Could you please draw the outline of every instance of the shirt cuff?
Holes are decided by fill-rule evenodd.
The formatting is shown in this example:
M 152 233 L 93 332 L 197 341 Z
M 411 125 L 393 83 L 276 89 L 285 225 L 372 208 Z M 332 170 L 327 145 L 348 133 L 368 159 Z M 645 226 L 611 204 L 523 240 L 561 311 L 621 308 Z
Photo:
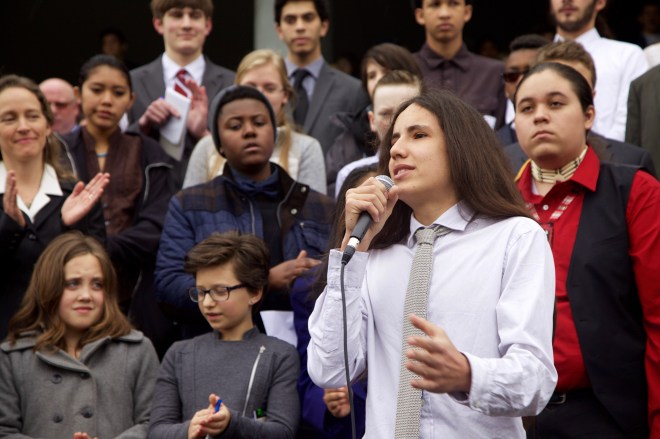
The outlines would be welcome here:
M 484 375 L 485 373 L 479 368 L 479 358 L 465 352 L 461 352 L 467 359 L 470 365 L 471 381 L 469 392 L 451 392 L 447 394 L 457 402 L 463 405 L 467 405 L 477 411 L 486 413 L 483 408 L 484 404 L 480 399 L 480 394 L 479 389 L 483 389 L 485 381 Z
M 346 290 L 357 289 L 361 289 L 368 259 L 368 253 L 356 251 L 351 260 L 345 267 L 344 272 L 344 285 Z M 327 280 L 328 287 L 327 291 L 332 295 L 337 294 L 337 297 L 341 297 L 341 267 L 342 269 L 341 259 L 343 254 L 340 250 L 332 249 L 329 255 L 329 262 Z

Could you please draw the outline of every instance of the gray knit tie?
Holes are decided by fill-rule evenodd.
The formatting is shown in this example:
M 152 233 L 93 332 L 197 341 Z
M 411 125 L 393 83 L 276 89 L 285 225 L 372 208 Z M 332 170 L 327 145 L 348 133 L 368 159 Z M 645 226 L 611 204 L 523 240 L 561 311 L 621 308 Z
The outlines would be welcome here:
M 395 439 L 419 439 L 420 416 L 422 401 L 421 390 L 413 388 L 410 383 L 416 376 L 405 367 L 407 360 L 405 353 L 410 347 L 406 339 L 412 336 L 424 336 L 423 332 L 413 326 L 409 319 L 410 313 L 426 319 L 429 287 L 432 268 L 433 244 L 438 237 L 446 235 L 452 230 L 442 226 L 427 227 L 418 229 L 415 234 L 417 245 L 412 265 L 404 306 L 399 388 L 397 398 L 397 407 L 395 429 Z

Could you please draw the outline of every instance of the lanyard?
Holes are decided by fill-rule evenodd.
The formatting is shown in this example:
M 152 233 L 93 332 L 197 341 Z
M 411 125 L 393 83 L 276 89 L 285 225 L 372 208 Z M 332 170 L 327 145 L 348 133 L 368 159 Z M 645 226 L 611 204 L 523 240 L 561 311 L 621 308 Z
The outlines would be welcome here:
M 553 223 L 559 219 L 576 197 L 576 195 L 571 193 L 571 194 L 566 195 L 560 204 L 551 215 L 548 222 Z M 535 206 L 531 203 L 527 202 L 526 205 L 532 216 L 537 222 L 541 223 L 540 217 Z
M 547 223 L 542 223 L 537 210 L 533 204 L 529 202 L 526 203 L 526 207 L 532 216 L 541 226 L 544 230 L 549 243 L 552 247 L 554 224 L 562 215 L 576 198 L 576 194 L 570 193 L 565 196 L 560 204 L 552 213 Z

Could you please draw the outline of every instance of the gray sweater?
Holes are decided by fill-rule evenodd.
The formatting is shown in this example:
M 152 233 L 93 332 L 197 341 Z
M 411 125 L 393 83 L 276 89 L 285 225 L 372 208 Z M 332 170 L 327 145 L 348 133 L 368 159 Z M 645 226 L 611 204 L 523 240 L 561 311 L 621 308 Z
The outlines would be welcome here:
M 166 353 L 160 368 L 154 392 L 149 433 L 148 437 L 154 439 L 186 439 L 191 416 L 209 405 L 208 398 L 211 393 L 216 393 L 231 412 L 231 423 L 219 437 L 226 438 L 293 438 L 299 422 L 300 408 L 296 385 L 299 369 L 299 361 L 296 349 L 291 345 L 276 338 L 259 333 L 258 329 L 254 328 L 244 334 L 243 341 L 222 341 L 216 331 L 185 341 L 175 343 Z M 253 415 L 257 409 L 265 410 L 266 420 L 256 420 Z M 248 386 L 254 369 L 253 386 Z

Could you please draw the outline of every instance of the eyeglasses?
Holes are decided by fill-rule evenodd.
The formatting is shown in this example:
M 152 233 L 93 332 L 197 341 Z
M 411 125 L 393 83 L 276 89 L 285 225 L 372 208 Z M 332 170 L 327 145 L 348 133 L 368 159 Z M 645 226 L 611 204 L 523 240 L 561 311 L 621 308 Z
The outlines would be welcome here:
M 71 100 L 71 101 L 60 102 L 56 101 L 50 101 L 49 104 L 56 107 L 58 109 L 63 109 L 67 107 L 75 102 L 75 100 Z
M 502 75 L 503 80 L 508 83 L 514 83 L 516 82 L 530 70 L 528 69 L 523 69 L 525 70 L 514 71 L 504 72 Z
M 233 286 L 217 286 L 213 288 L 209 289 L 203 289 L 195 287 L 191 287 L 188 291 L 190 298 L 193 302 L 203 302 L 208 293 L 212 299 L 217 302 L 227 301 L 229 297 L 232 290 L 243 288 L 247 286 L 244 284 L 238 284 Z

